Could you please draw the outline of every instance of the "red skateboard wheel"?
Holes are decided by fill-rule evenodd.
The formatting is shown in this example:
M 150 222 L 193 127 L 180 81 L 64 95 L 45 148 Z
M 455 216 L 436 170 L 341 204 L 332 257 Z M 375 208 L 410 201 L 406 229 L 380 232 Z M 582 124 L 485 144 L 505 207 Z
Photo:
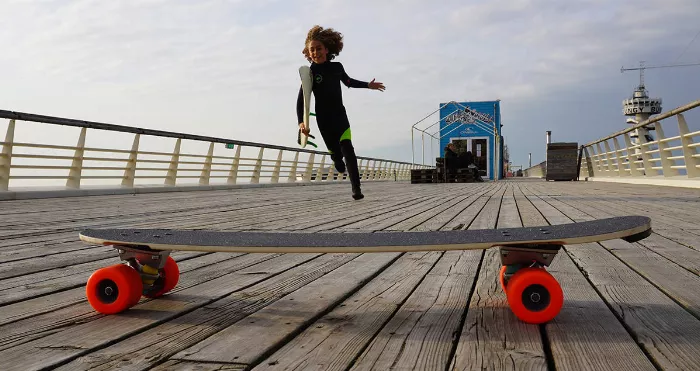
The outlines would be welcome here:
M 91 306 L 98 312 L 105 314 L 113 314 L 121 312 L 131 307 L 136 304 L 141 296 L 143 286 L 139 273 L 132 268 L 123 264 L 118 264 L 108 267 L 102 268 L 94 272 L 88 280 L 86 287 L 86 293 L 87 299 Z
M 545 270 L 540 268 L 524 268 L 517 271 L 509 280 L 506 293 L 510 308 L 517 317 L 524 322 L 534 324 L 540 324 L 548 322 L 557 316 L 563 305 L 563 292 L 559 284 L 551 274 Z

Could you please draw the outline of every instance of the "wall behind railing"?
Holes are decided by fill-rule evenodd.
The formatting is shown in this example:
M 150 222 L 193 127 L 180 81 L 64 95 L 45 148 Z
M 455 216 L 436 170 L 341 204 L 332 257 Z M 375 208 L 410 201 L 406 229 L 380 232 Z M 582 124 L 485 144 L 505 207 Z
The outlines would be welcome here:
M 338 174 L 327 152 L 241 141 L 222 138 L 164 131 L 0 110 L 0 118 L 7 119 L 4 124 L 4 139 L 0 144 L 0 193 L 44 187 L 58 187 L 67 190 L 85 189 L 90 187 L 132 189 L 147 187 L 168 188 L 223 186 L 326 183 L 348 181 L 347 174 Z M 410 180 L 410 169 L 430 167 L 400 161 L 358 156 L 360 174 L 363 181 Z
M 542 162 L 538 164 L 524 170 L 523 171 L 523 177 L 531 177 L 540 178 L 544 177 L 545 171 L 546 162 Z

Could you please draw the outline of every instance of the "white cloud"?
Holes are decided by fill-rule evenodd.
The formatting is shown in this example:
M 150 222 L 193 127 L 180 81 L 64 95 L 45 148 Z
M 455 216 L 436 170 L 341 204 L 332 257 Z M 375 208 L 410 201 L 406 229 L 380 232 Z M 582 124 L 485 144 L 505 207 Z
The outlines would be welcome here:
M 118 1 L 56 1 L 6 2 L 0 15 L 0 48 L 0 69 L 6 77 L 0 94 L 1 108 L 122 124 L 295 146 L 295 105 L 298 86 L 297 66 L 306 63 L 300 52 L 307 29 L 316 23 L 336 28 L 345 34 L 346 47 L 339 59 L 353 78 L 368 80 L 374 78 L 387 84 L 387 92 L 344 90 L 358 152 L 371 156 L 372 149 L 410 138 L 410 126 L 445 101 L 502 99 L 504 110 L 552 93 L 574 92 L 589 83 L 618 72 L 620 64 L 632 65 L 639 57 L 663 47 L 681 52 L 696 31 L 700 4 L 697 0 L 629 0 L 613 2 L 600 0 L 453 1 L 349 1 L 331 0 L 301 1 Z M 700 47 L 700 41 L 685 54 L 688 59 Z M 519 117 L 518 111 L 508 111 L 509 117 Z M 396 156 L 405 159 L 411 148 Z

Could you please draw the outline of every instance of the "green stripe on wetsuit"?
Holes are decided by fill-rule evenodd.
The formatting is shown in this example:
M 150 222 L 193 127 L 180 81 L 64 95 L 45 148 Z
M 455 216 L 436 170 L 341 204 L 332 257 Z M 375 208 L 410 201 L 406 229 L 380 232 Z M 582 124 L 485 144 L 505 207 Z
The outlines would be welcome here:
M 339 142 L 342 142 L 344 140 L 351 140 L 351 128 L 347 128 L 343 134 L 341 136 L 339 140 Z M 335 153 L 332 150 L 328 149 L 329 153 L 331 154 Z

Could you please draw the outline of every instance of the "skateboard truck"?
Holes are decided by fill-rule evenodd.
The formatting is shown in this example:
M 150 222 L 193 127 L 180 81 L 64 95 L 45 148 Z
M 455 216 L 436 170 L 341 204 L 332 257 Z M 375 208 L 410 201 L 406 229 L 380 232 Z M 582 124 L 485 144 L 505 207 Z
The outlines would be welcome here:
M 140 274 L 143 285 L 144 283 L 143 292 L 146 295 L 161 289 L 162 282 L 159 272 L 164 269 L 171 251 L 167 250 L 161 251 L 152 250 L 146 246 L 136 246 L 128 245 L 114 244 L 110 246 L 117 250 L 120 259 Z
M 527 245 L 499 246 L 499 251 L 501 258 L 502 266 L 521 265 L 529 264 L 534 262 L 540 266 L 549 266 L 558 252 L 562 247 L 562 245 L 546 244 L 541 245 L 533 244 L 531 245 Z

